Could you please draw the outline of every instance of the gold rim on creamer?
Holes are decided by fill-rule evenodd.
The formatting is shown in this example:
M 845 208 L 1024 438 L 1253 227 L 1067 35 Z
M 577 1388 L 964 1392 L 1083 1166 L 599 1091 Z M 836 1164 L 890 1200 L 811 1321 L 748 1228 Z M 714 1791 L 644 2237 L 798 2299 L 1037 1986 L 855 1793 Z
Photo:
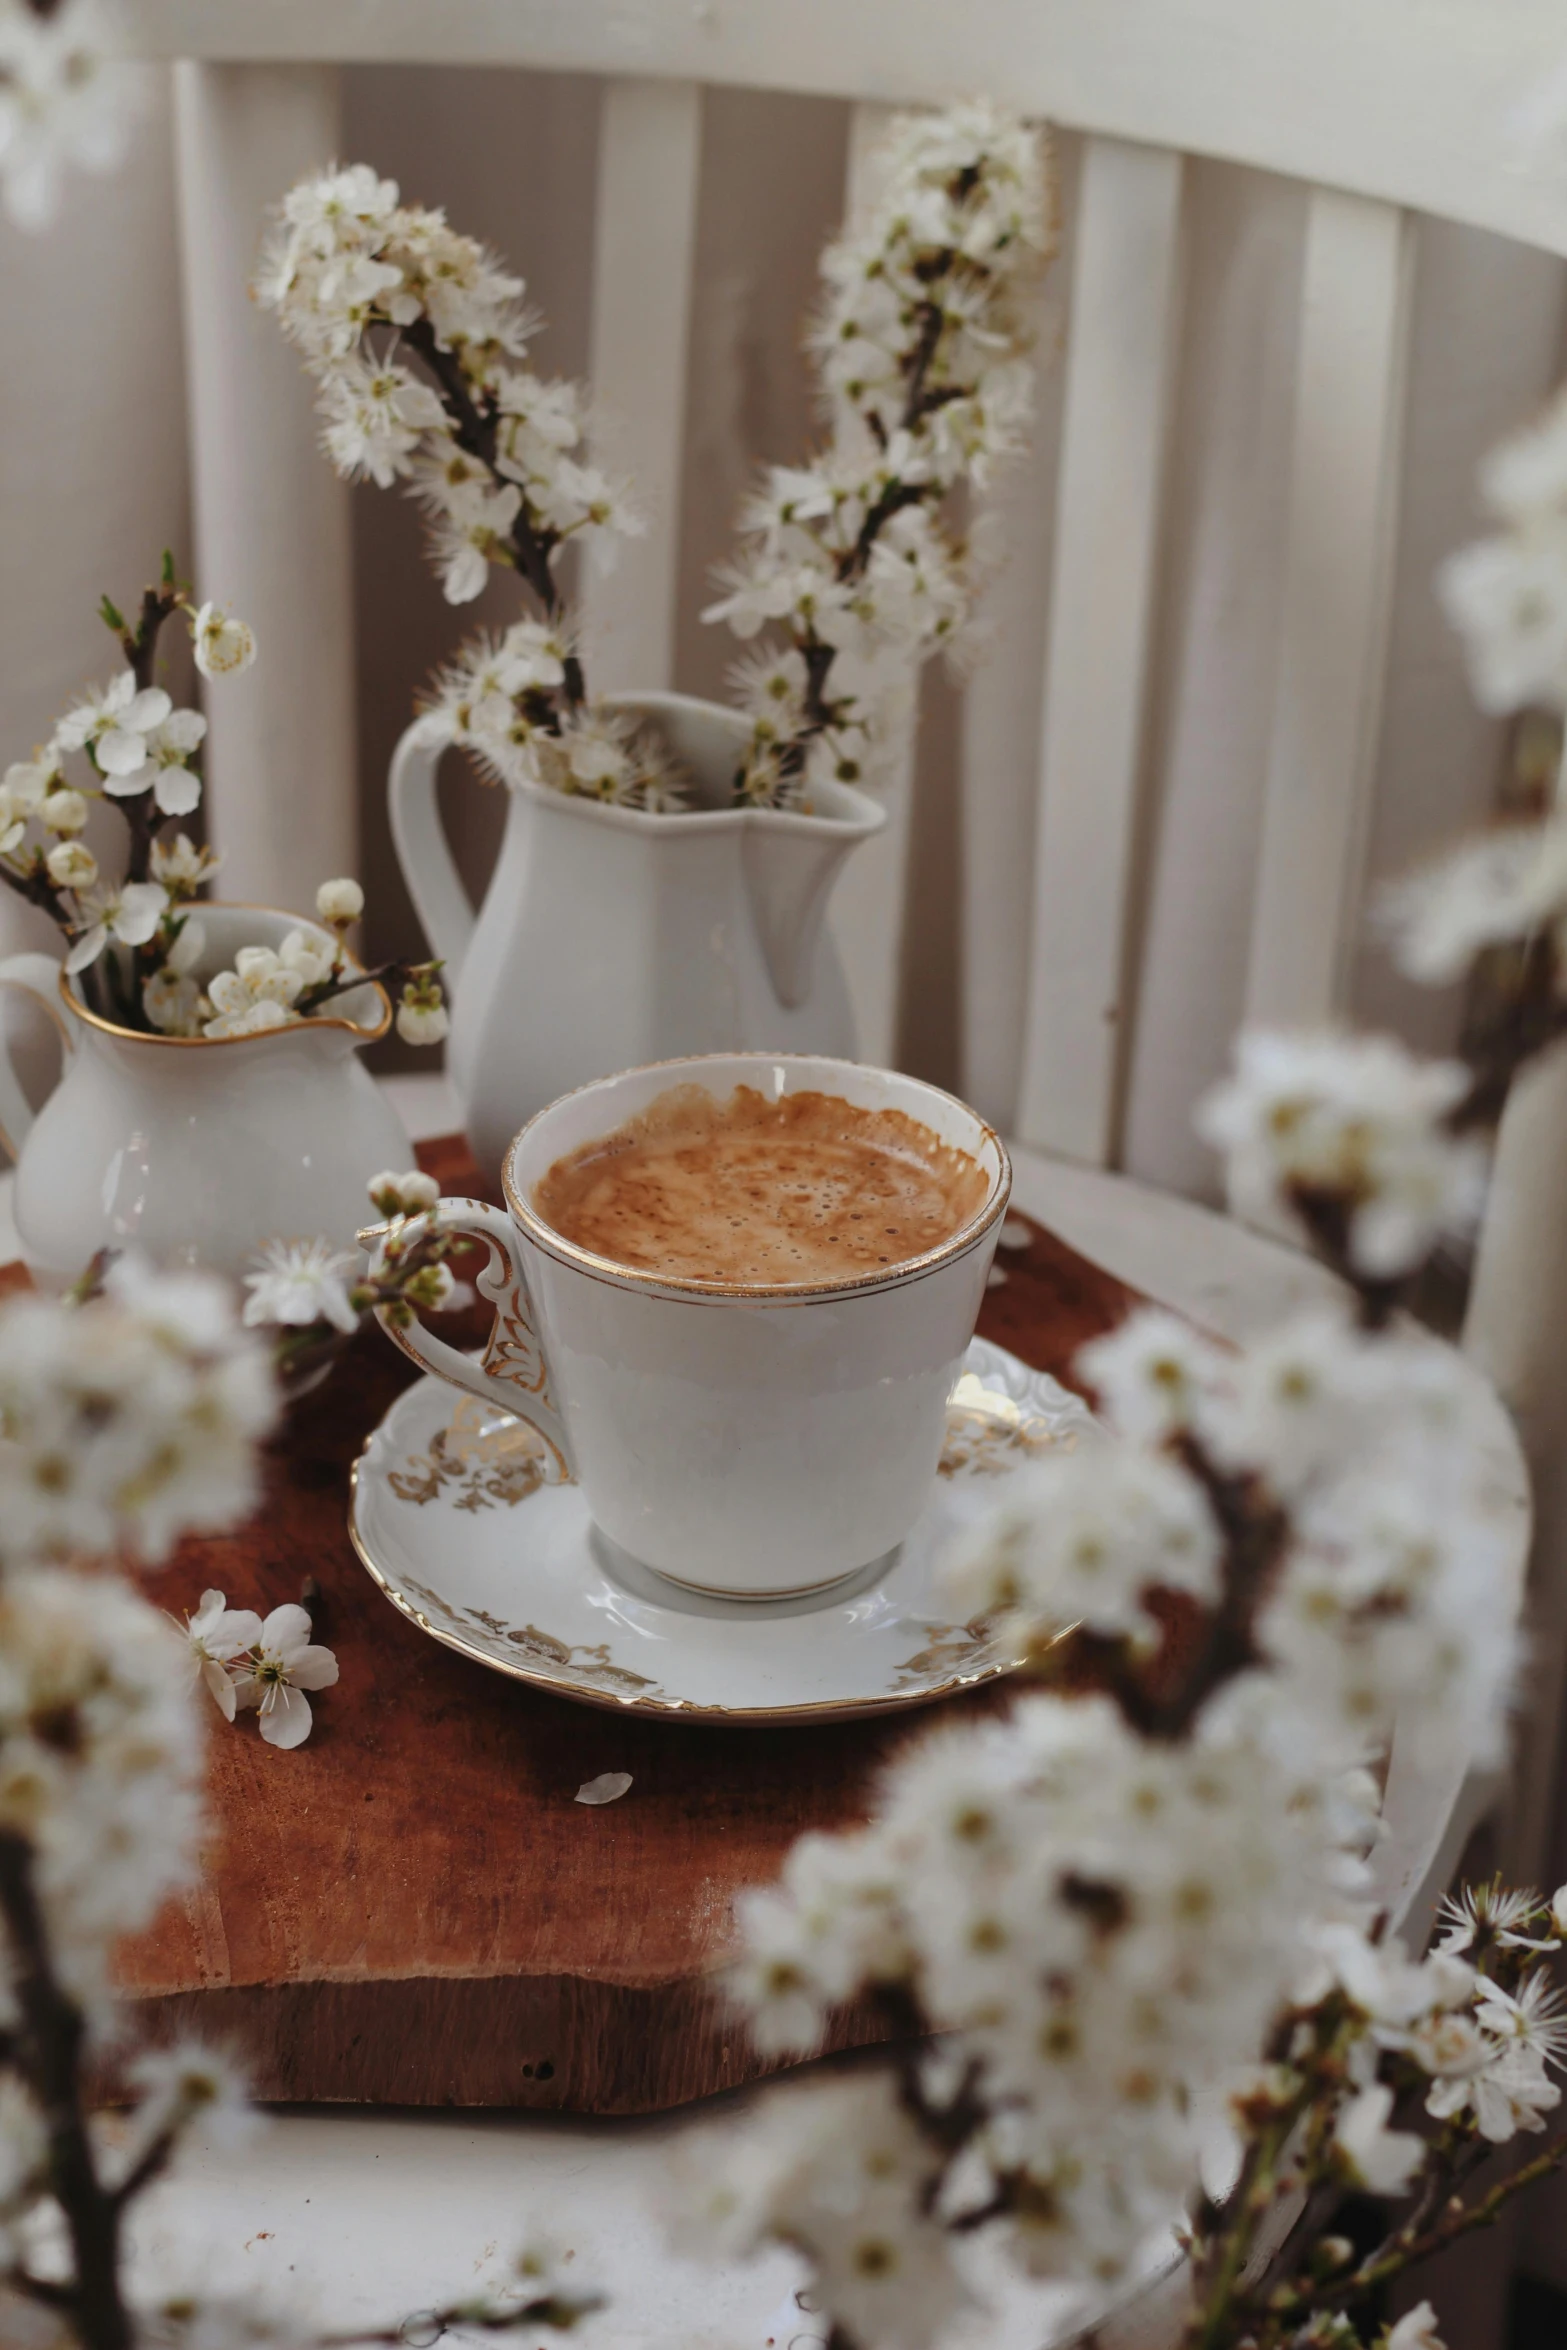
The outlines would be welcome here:
M 373 989 L 382 1006 L 380 1021 L 373 1028 L 339 1015 L 303 1015 L 280 1026 L 227 1037 L 187 1037 L 130 1029 L 90 1009 L 70 985 L 75 976 L 61 963 L 58 981 L 60 996 L 71 1013 L 83 1023 L 113 1037 L 174 1048 L 215 1047 L 258 1043 L 305 1027 L 346 1031 L 368 1045 L 387 1035 L 393 1018 L 390 999 L 381 984 L 367 975 L 361 962 L 344 947 L 345 960 L 362 975 L 360 983 Z M 313 928 L 329 936 L 327 926 L 282 909 L 246 901 L 191 901 L 191 913 L 198 916 L 204 907 L 212 911 L 240 911 L 266 913 L 300 928 Z
M 1026 1657 L 1005 1655 L 976 1668 L 918 1688 L 858 1697 L 827 1698 L 774 1707 L 725 1706 L 684 1697 L 619 1695 L 494 1654 L 458 1632 L 438 1626 L 398 1588 L 372 1554 L 357 1522 L 360 1476 L 380 1427 L 370 1434 L 351 1468 L 347 1529 L 353 1549 L 375 1585 L 402 1616 L 438 1643 L 485 1669 L 559 1697 L 615 1713 L 760 1726 L 808 1721 L 848 1720 L 869 1715 L 913 1710 L 1018 1673 Z
M 980 1130 L 980 1149 L 989 1143 L 997 1157 L 994 1193 L 978 1213 L 940 1245 L 888 1268 L 848 1278 L 829 1276 L 810 1282 L 766 1284 L 692 1278 L 683 1280 L 629 1266 L 586 1249 L 562 1236 L 538 1214 L 512 1181 L 512 1162 L 518 1146 L 534 1125 L 577 1096 L 614 1084 L 619 1076 L 748 1059 L 766 1065 L 813 1063 L 863 1072 L 868 1067 L 829 1055 L 736 1052 L 678 1056 L 580 1085 L 536 1113 L 508 1145 L 502 1166 L 502 1184 L 511 1215 L 535 1246 L 560 1263 L 610 1285 L 649 1290 L 672 1299 L 720 1303 L 731 1300 L 789 1305 L 832 1296 L 848 1296 L 900 1286 L 912 1278 L 923 1278 L 970 1252 L 1005 1214 L 1012 1186 L 1011 1161 L 998 1132 L 955 1096 L 921 1079 L 905 1079 L 974 1120 Z

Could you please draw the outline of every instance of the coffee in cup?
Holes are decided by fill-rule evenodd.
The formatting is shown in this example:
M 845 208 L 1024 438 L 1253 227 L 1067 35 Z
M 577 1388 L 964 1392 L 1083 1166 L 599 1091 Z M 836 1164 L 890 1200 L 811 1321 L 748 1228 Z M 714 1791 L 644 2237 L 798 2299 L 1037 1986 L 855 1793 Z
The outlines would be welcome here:
M 969 1222 L 984 1204 L 988 1181 L 976 1160 L 898 1108 L 857 1106 L 838 1095 L 809 1089 L 772 1097 L 743 1084 L 725 1098 L 689 1081 L 659 1094 L 631 1120 L 557 1160 L 531 1191 L 531 1205 L 552 1231 L 605 1261 L 682 1280 L 750 1288 L 859 1278 L 925 1255 Z

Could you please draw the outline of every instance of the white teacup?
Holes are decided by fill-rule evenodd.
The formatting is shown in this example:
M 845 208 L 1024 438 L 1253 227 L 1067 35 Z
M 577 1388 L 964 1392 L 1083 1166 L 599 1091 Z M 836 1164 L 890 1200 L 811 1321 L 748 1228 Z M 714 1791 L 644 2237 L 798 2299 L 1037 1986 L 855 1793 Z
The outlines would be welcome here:
M 558 1474 L 576 1478 L 600 1531 L 629 1556 L 682 1585 L 732 1598 L 794 1594 L 834 1583 L 892 1551 L 918 1518 L 937 1476 L 948 1398 L 973 1334 L 1012 1179 L 998 1135 L 974 1112 L 937 1088 L 908 1077 L 829 1058 L 738 1053 L 695 1057 L 628 1071 L 578 1089 L 537 1114 L 512 1141 L 502 1169 L 509 1214 L 476 1201 L 444 1200 L 427 1219 L 438 1230 L 486 1241 L 492 1253 L 477 1286 L 498 1308 L 483 1360 L 467 1356 L 418 1325 L 388 1332 L 421 1366 L 528 1422 L 547 1443 Z M 555 1232 L 532 1207 L 533 1188 L 559 1158 L 614 1131 L 675 1085 L 695 1085 L 724 1101 L 742 1084 L 773 1100 L 807 1089 L 863 1109 L 901 1111 L 977 1162 L 987 1182 L 981 1209 L 935 1250 L 859 1278 L 762 1287 L 664 1277 L 598 1257 Z

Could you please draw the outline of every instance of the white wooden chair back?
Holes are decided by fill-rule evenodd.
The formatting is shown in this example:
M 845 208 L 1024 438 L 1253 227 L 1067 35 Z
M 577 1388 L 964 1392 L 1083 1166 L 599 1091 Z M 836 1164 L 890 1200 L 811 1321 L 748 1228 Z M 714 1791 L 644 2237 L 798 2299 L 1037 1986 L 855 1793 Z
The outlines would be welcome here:
M 199 570 L 255 616 L 292 697 L 251 679 L 214 714 L 216 820 L 253 893 L 292 902 L 314 873 L 343 864 L 352 840 L 352 621 L 346 500 L 326 474 L 296 363 L 242 291 L 262 205 L 338 147 L 334 62 L 359 58 L 585 70 L 607 76 L 598 171 L 590 374 L 661 527 L 586 580 L 584 623 L 591 673 L 606 688 L 672 685 L 686 374 L 704 82 L 821 92 L 855 102 L 848 199 L 886 108 L 981 89 L 1085 134 L 1070 265 L 1063 415 L 1048 595 L 1004 580 L 999 615 L 1012 662 L 981 668 L 966 690 L 962 745 L 969 774 L 1032 778 L 1036 809 L 1031 934 L 986 943 L 1029 969 L 1017 1129 L 1025 1143 L 1096 1165 L 1114 1161 L 1128 1048 L 1134 860 L 1182 265 L 1182 182 L 1188 154 L 1263 165 L 1311 182 L 1298 352 L 1284 588 L 1246 991 L 1247 1014 L 1276 1021 L 1320 1019 L 1339 1005 L 1356 924 L 1369 783 L 1379 715 L 1406 357 L 1411 213 L 1423 209 L 1567 253 L 1567 164 L 1525 150 L 1513 115 L 1520 93 L 1559 64 L 1564 38 L 1548 0 L 1378 0 L 1013 0 L 790 0 L 629 0 L 622 7 L 540 0 L 265 0 L 127 0 L 132 43 L 180 60 L 180 166 Z M 893 1054 L 909 796 L 904 778 L 886 839 L 849 875 L 838 911 L 869 1058 Z M 965 899 L 980 917 L 991 865 L 1018 855 L 970 794 Z M 1018 660 L 1043 675 L 1043 726 L 1019 717 Z M 289 773 L 340 776 L 338 796 L 279 794 Z

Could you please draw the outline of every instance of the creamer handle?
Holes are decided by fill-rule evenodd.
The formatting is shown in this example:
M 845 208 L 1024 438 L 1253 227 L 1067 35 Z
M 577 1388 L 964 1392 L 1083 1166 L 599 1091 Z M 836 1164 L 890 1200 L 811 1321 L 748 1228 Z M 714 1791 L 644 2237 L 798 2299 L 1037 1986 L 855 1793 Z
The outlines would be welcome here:
M 392 1308 L 377 1308 L 377 1317 L 389 1337 L 420 1367 L 527 1422 L 543 1438 L 552 1455 L 556 1480 L 570 1479 L 572 1469 L 564 1424 L 550 1394 L 549 1371 L 535 1327 L 515 1228 L 506 1214 L 485 1202 L 451 1198 L 397 1226 L 399 1241 L 412 1244 L 429 1231 L 482 1241 L 489 1251 L 488 1265 L 475 1277 L 479 1293 L 496 1304 L 496 1319 L 482 1358 L 477 1361 L 427 1330 L 417 1319 L 405 1324 L 393 1318 Z M 362 1244 L 374 1250 L 373 1264 L 378 1264 L 387 1227 L 371 1227 L 359 1235 Z
M 25 952 L 0 960 L 0 985 L 13 986 L 34 998 L 58 1030 L 66 1059 L 74 1051 L 75 1040 L 60 1010 L 59 990 L 60 962 L 42 952 Z M 15 1070 L 4 1028 L 0 1023 L 0 1143 L 18 1157 L 35 1117 Z
M 388 779 L 388 807 L 391 829 L 402 873 L 432 951 L 445 965 L 444 979 L 449 992 L 455 988 L 475 927 L 475 913 L 459 874 L 440 819 L 436 785 L 440 759 L 450 740 L 441 723 L 426 717 L 406 728 L 394 752 Z

